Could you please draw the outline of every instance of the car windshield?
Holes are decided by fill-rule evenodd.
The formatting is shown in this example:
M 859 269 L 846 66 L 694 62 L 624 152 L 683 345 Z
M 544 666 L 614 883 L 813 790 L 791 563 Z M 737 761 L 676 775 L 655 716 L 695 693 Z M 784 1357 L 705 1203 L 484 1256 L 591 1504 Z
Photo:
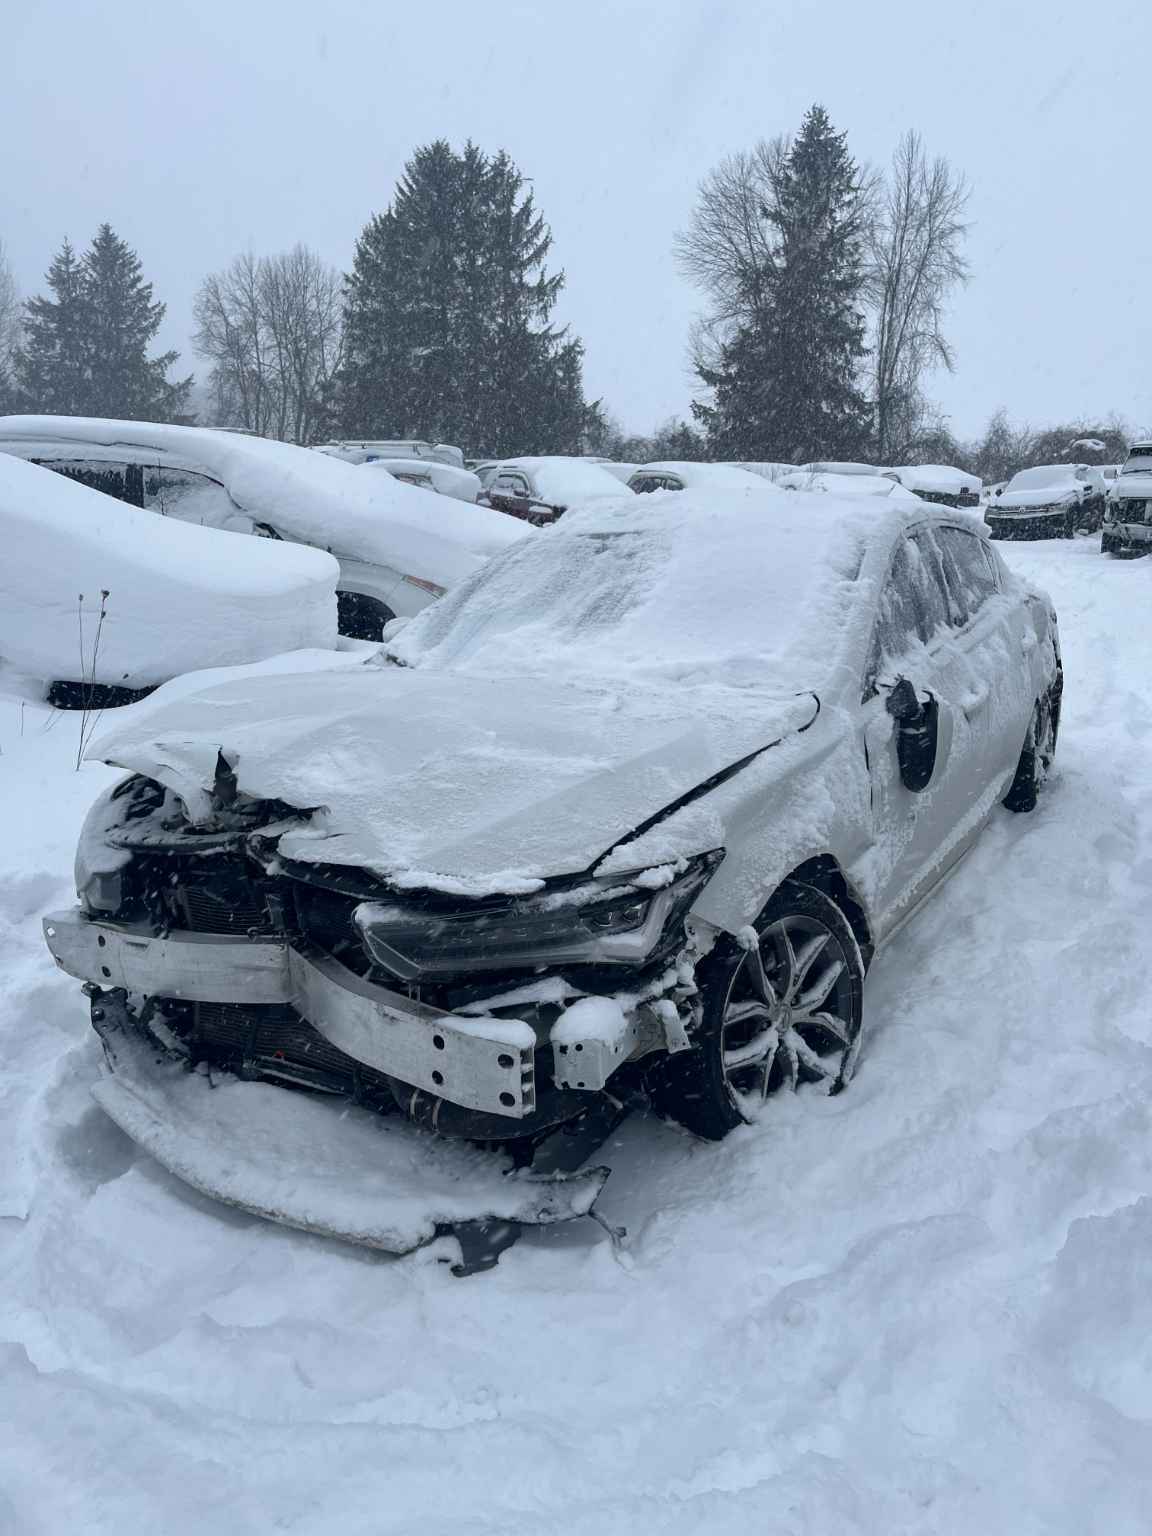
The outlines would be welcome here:
M 777 517 L 744 503 L 723 514 L 689 491 L 657 499 L 632 498 L 601 513 L 578 513 L 497 559 L 418 618 L 393 641 L 392 654 L 406 665 L 460 668 L 501 675 L 528 673 L 660 674 L 686 678 L 703 672 L 730 680 L 734 670 L 749 684 L 781 681 L 787 688 L 806 686 L 831 663 L 828 636 L 842 629 L 847 596 L 844 584 L 859 569 L 860 541 L 843 529 L 844 507 L 822 514 L 779 492 Z
M 1007 486 L 1008 491 L 1026 490 L 1067 485 L 1075 479 L 1075 465 L 1053 465 L 1036 467 L 1021 471 L 1012 477 Z
M 1147 473 L 1152 472 L 1152 443 L 1131 449 L 1121 469 L 1120 474 L 1141 473 Z

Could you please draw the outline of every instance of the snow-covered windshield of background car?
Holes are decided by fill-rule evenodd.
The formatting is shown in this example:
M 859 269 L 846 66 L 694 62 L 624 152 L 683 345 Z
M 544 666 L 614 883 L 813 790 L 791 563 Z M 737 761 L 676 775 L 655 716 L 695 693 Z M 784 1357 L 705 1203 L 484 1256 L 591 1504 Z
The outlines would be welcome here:
M 658 492 L 575 513 L 522 546 L 512 548 L 419 617 L 392 641 L 392 655 L 409 665 L 459 668 L 507 676 L 541 672 L 644 673 L 689 677 L 705 673 L 758 685 L 808 687 L 833 664 L 865 537 L 878 534 L 883 514 L 831 497 L 803 497 L 765 487 L 733 493 Z
M 1075 480 L 1075 465 L 1053 465 L 1032 468 L 1021 471 L 1012 477 L 1006 489 L 1011 491 L 1068 485 Z
M 1120 474 L 1141 473 L 1147 473 L 1152 472 L 1152 445 L 1141 445 L 1140 447 L 1131 449 L 1120 470 Z

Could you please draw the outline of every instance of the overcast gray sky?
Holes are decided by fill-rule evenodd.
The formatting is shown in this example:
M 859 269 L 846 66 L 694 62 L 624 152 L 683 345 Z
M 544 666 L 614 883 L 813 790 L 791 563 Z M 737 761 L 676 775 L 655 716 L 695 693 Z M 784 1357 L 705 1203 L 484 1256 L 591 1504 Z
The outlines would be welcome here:
M 200 278 L 246 248 L 269 253 L 303 240 L 345 269 L 364 220 L 385 205 L 410 150 L 436 136 L 509 150 L 534 186 L 568 281 L 561 314 L 587 342 L 586 386 L 634 430 L 689 408 L 685 337 L 699 298 L 678 276 L 669 250 L 674 232 L 688 220 L 698 180 L 722 155 L 796 126 L 809 103 L 821 100 L 859 159 L 885 162 L 900 133 L 913 126 L 972 181 L 971 285 L 953 304 L 957 373 L 934 380 L 934 393 L 961 434 L 973 434 L 998 404 L 1032 423 L 1114 410 L 1152 430 L 1152 4 L 1122 1 L 1006 0 L 777 3 L 772 0 L 581 0 L 580 4 L 498 0 L 393 5 L 362 0 L 58 0 L 5 15 L 0 138 L 6 149 L 0 195 L 0 231 L 24 291 L 33 292 L 63 235 L 82 246 L 105 218 L 135 247 L 169 312 L 163 340 L 188 352 L 191 300 Z

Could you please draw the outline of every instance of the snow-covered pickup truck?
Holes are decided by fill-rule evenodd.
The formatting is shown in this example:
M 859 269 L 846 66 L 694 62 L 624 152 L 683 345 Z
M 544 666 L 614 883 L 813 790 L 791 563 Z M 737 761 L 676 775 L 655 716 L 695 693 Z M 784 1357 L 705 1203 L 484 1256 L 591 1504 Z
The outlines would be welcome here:
M 1152 441 L 1141 441 L 1131 445 L 1125 460 L 1114 479 L 1110 483 L 1105 507 L 1102 546 L 1103 553 L 1129 558 L 1148 553 L 1152 546 Z
M 62 968 L 85 982 L 111 1064 L 100 1102 L 182 1178 L 281 1220 L 395 1247 L 443 1221 L 444 1187 L 420 1195 L 429 1137 L 417 1165 L 392 1156 L 412 1227 L 366 1214 L 359 1152 L 342 1179 L 331 1154 L 355 1112 L 389 1113 L 405 1147 L 415 1124 L 446 1138 L 511 1147 L 520 1166 L 643 1097 L 699 1135 L 716 1139 L 754 1116 L 777 1088 L 844 1086 L 860 1049 L 865 971 L 874 952 L 966 853 L 998 805 L 1031 810 L 1053 757 L 1062 685 L 1052 604 L 1008 573 L 977 519 L 900 498 L 807 497 L 755 485 L 751 491 L 653 493 L 577 512 L 501 556 L 391 637 L 382 651 L 307 670 L 242 669 L 195 689 L 160 690 L 89 752 L 129 772 L 91 811 L 76 858 L 80 906 L 46 920 L 47 943 Z M 346 1114 L 294 1131 L 286 1084 L 329 1093 Z M 388 1123 L 370 1140 L 379 1170 Z
M 1099 468 L 1085 464 L 1059 464 L 1029 468 L 1016 473 L 1004 488 L 996 490 L 985 510 L 985 518 L 993 538 L 1016 539 L 1072 538 L 1079 531 L 1095 531 L 1100 528 L 1104 513 L 1105 483 Z
M 0 417 L 0 450 L 111 491 L 118 478 L 124 499 L 169 518 L 316 547 L 334 554 L 339 563 L 338 602 L 340 633 L 375 641 L 394 617 L 412 615 L 477 569 L 490 556 L 530 533 L 523 523 L 487 508 L 429 496 L 384 474 L 363 474 L 357 466 L 309 449 L 237 433 L 151 423 L 50 416 Z

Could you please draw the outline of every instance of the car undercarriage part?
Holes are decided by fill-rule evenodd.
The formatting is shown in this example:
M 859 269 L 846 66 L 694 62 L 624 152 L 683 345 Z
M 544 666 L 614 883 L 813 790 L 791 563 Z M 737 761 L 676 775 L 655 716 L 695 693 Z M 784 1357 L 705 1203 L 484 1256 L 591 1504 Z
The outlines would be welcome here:
M 122 686 L 86 681 L 55 680 L 47 687 L 46 702 L 52 707 L 63 710 L 99 711 L 105 709 L 122 707 L 136 702 L 152 693 L 157 685 L 152 685 L 137 689 Z
M 594 1205 L 610 1173 L 606 1166 L 574 1171 L 556 1154 L 540 1171 L 506 1155 L 430 1135 L 396 1115 L 387 1120 L 324 1094 L 285 1093 L 267 1083 L 247 1081 L 203 1063 L 195 1070 L 156 1010 L 136 1007 L 123 988 L 89 988 L 93 1023 L 105 1047 L 104 1071 L 93 1091 L 98 1103 L 123 1130 L 175 1176 L 204 1194 L 277 1223 L 397 1255 L 413 1252 L 440 1237 L 456 1237 L 462 1253 L 452 1272 L 461 1276 L 489 1268 L 525 1228 L 594 1216 Z M 617 1104 L 611 1116 L 602 1116 L 577 1148 L 582 1161 L 608 1136 L 627 1106 Z

